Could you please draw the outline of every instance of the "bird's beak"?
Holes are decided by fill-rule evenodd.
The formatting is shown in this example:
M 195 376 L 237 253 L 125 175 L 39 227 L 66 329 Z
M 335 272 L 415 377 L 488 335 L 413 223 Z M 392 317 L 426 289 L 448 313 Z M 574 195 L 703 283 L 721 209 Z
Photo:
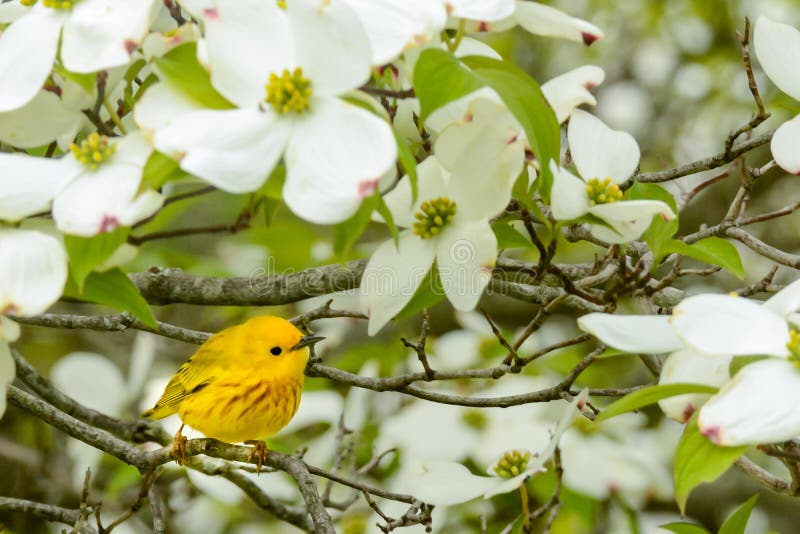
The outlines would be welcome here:
M 300 341 L 294 346 L 289 350 L 295 351 L 308 346 L 313 345 L 321 340 L 326 339 L 322 336 L 307 335 L 302 337 L 301 337 Z

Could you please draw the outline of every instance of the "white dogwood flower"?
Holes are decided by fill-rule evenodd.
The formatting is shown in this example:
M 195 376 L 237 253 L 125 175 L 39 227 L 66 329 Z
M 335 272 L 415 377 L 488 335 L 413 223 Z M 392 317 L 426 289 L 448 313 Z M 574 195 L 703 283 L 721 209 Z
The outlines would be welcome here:
M 42 87 L 50 73 L 57 54 L 66 70 L 77 73 L 90 73 L 126 64 L 147 32 L 151 16 L 156 5 L 155 0 L 78 0 L 27 0 L 23 4 L 31 5 L 22 16 L 13 21 L 0 37 L 0 96 L 0 112 L 15 109 L 27 104 Z
M 91 134 L 79 144 L 72 144 L 71 153 L 59 158 L 43 158 L 20 154 L 0 154 L 0 171 L 6 180 L 0 194 L 0 219 L 16 221 L 49 208 L 52 201 L 52 213 L 58 229 L 64 233 L 83 236 L 90 236 L 113 230 L 120 226 L 129 226 L 154 213 L 163 203 L 163 196 L 150 189 L 138 194 L 144 164 L 153 150 L 143 137 L 136 132 L 121 138 L 107 138 L 96 133 Z
M 603 32 L 596 26 L 588 22 L 571 16 L 557 9 L 541 3 L 527 0 L 445 0 L 452 17 L 468 19 L 474 22 L 466 27 L 470 32 L 504 31 L 518 25 L 532 34 L 569 40 L 582 43 L 588 46 L 604 36 Z
M 344 1 L 296 0 L 288 3 L 285 11 L 272 2 L 230 0 L 218 2 L 218 8 L 205 10 L 206 47 L 213 86 L 239 108 L 230 110 L 199 110 L 179 116 L 157 132 L 153 140 L 158 149 L 179 159 L 183 169 L 226 191 L 236 193 L 256 191 L 283 155 L 288 170 L 282 196 L 289 207 L 302 218 L 319 224 L 343 221 L 356 211 L 362 199 L 373 192 L 381 176 L 394 166 L 397 145 L 389 124 L 368 111 L 338 97 L 368 80 L 372 58 L 368 38 L 356 15 Z
M 416 201 L 412 201 L 412 191 L 408 177 L 403 177 L 395 188 L 384 197 L 395 223 L 406 230 L 400 232 L 398 243 L 388 239 L 374 252 L 365 270 L 361 286 L 369 316 L 369 334 L 376 333 L 409 302 L 423 281 L 435 260 L 446 295 L 457 310 L 467 311 L 474 308 L 489 282 L 497 254 L 497 241 L 488 219 L 503 210 L 510 200 L 512 184 L 523 165 L 524 149 L 507 120 L 510 116 L 503 107 L 489 100 L 478 100 L 472 104 L 468 120 L 453 124 L 442 132 L 434 147 L 435 156 L 430 156 L 418 166 L 418 193 Z
M 605 224 L 589 223 L 591 234 L 601 240 L 611 243 L 625 243 L 638 238 L 648 228 L 654 215 L 658 215 L 669 221 L 675 216 L 670 207 L 662 201 L 650 200 L 623 200 L 623 194 L 618 185 L 633 175 L 639 163 L 640 151 L 635 139 L 629 133 L 613 130 L 589 113 L 577 109 L 572 112 L 568 129 L 569 148 L 580 178 L 551 161 L 550 165 L 554 178 L 551 196 L 552 215 L 558 220 L 569 221 L 588 215 L 601 219 Z
M 756 22 L 754 33 L 755 52 L 766 75 L 779 89 L 800 102 L 800 56 L 796 52 L 800 47 L 800 32 L 791 26 L 773 21 L 761 15 Z M 774 160 L 781 168 L 793 174 L 800 174 L 800 152 L 796 149 L 800 142 L 800 114 L 783 123 L 775 132 L 771 141 L 771 149 Z
M 706 354 L 690 347 L 678 336 L 667 315 L 622 315 L 602 313 L 591 313 L 578 318 L 578 325 L 580 329 L 593 335 L 608 346 L 634 354 L 668 354 L 659 377 L 659 384 L 682 383 L 702 384 L 712 386 L 722 386 L 730 379 L 729 368 L 731 354 Z M 667 416 L 680 422 L 685 422 L 712 396 L 709 394 L 694 393 L 674 396 L 659 401 L 659 406 Z

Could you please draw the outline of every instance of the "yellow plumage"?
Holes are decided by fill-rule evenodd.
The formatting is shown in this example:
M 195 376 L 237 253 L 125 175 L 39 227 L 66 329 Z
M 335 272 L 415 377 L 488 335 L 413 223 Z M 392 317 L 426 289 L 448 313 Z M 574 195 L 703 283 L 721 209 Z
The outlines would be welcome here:
M 153 408 L 144 412 L 143 417 L 158 419 L 177 413 L 183 422 L 210 437 L 229 442 L 260 440 L 270 437 L 288 424 L 299 406 L 309 346 L 322 338 L 303 335 L 293 324 L 279 317 L 263 316 L 224 330 L 209 338 L 169 381 L 164 392 Z M 176 437 L 176 459 L 181 463 L 180 450 L 185 439 L 179 431 Z

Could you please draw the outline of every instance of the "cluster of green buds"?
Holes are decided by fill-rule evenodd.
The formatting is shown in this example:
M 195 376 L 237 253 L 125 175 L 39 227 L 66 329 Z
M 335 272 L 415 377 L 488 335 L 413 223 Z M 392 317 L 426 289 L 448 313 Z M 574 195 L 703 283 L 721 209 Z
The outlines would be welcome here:
M 307 110 L 310 104 L 310 98 L 312 94 L 311 81 L 303 76 L 302 68 L 298 67 L 292 72 L 285 68 L 282 74 L 271 73 L 266 88 L 266 96 L 265 101 L 270 104 L 277 114 L 285 114 L 290 112 L 301 113 Z
M 512 478 L 524 472 L 531 458 L 531 453 L 528 451 L 515 449 L 506 452 L 495 465 L 493 469 L 496 475 L 502 478 Z
M 800 332 L 794 329 L 790 329 L 790 339 L 787 343 L 786 346 L 789 352 L 789 360 L 793 362 L 795 366 L 800 367 Z
M 75 0 L 42 0 L 43 5 L 48 8 L 64 10 L 70 9 L 75 5 Z M 31 3 L 28 5 L 32 5 L 36 1 L 27 0 Z
M 462 413 L 462 420 L 466 425 L 479 431 L 485 429 L 488 423 L 488 417 L 479 409 L 476 408 L 467 410 Z
M 94 132 L 81 141 L 79 145 L 75 143 L 71 144 L 70 149 L 75 158 L 82 163 L 93 170 L 97 168 L 99 164 L 105 161 L 113 155 L 116 148 L 115 144 L 110 143 L 108 137 L 99 135 L 97 132 Z
M 611 178 L 606 178 L 602 180 L 595 178 L 588 181 L 586 188 L 590 206 L 615 202 L 622 200 L 623 194 L 620 188 L 616 183 L 612 183 Z
M 456 213 L 456 204 L 447 197 L 440 197 L 422 203 L 419 211 L 414 214 L 416 220 L 413 225 L 413 233 L 424 239 L 428 239 L 440 233 L 444 227 L 451 223 Z

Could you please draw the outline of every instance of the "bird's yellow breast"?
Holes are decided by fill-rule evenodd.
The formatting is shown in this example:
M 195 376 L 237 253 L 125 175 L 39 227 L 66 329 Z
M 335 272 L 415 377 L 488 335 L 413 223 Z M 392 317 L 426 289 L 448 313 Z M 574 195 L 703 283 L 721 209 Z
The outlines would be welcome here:
M 178 409 L 178 414 L 183 422 L 208 436 L 227 442 L 239 442 L 249 440 L 262 440 L 275 434 L 287 425 L 299 407 L 303 380 L 303 374 L 298 377 L 263 378 L 257 377 L 240 377 L 216 380 L 192 395 L 191 402 L 182 402 Z

